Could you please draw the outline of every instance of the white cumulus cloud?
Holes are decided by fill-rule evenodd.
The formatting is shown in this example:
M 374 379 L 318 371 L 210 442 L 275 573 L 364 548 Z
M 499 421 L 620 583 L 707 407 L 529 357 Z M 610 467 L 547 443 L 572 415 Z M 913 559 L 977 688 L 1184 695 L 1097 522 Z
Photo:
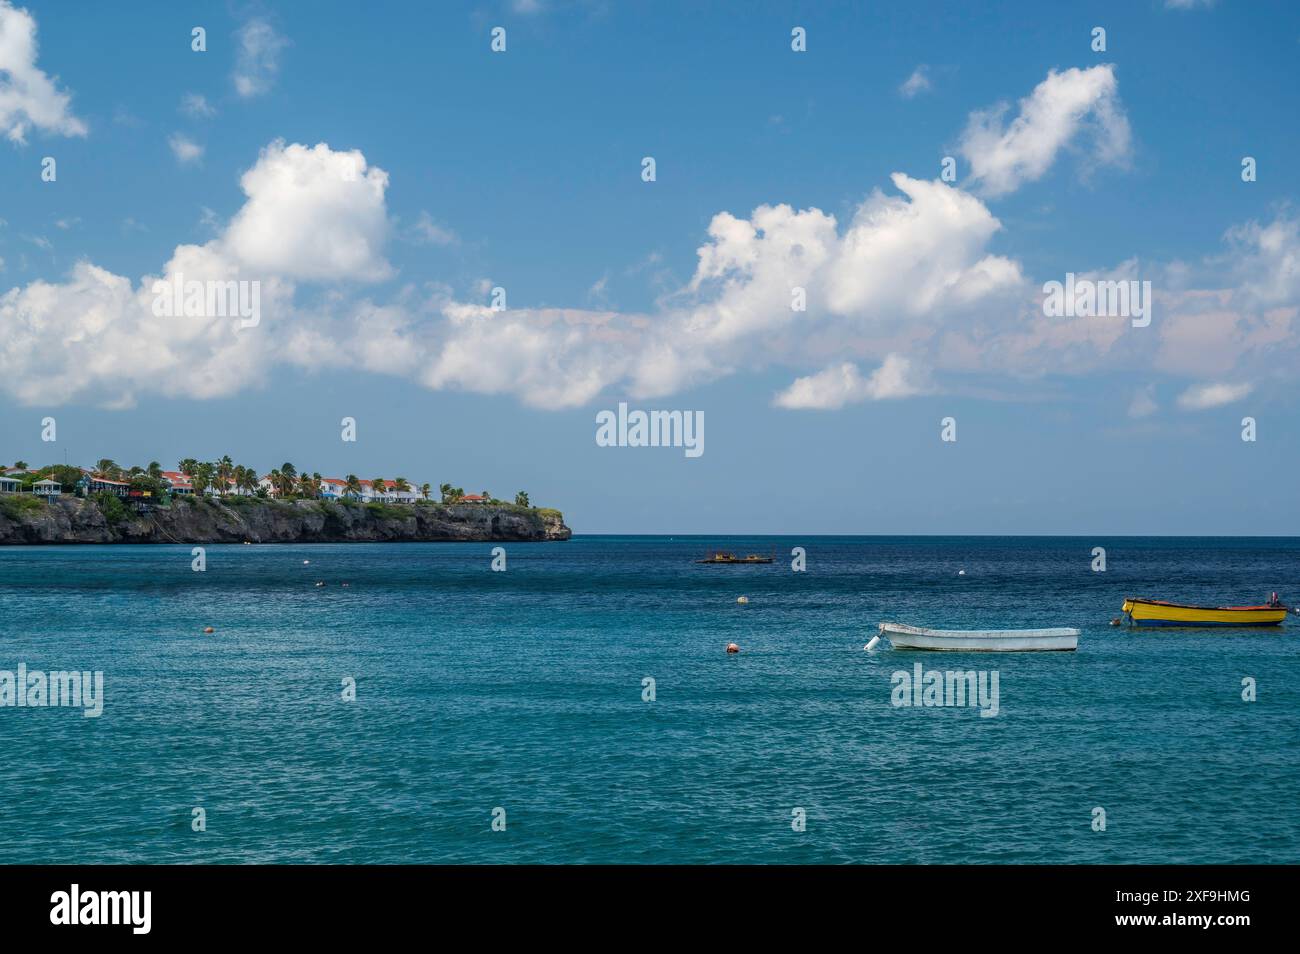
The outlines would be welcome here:
M 1223 276 L 1219 287 L 1193 287 L 1186 268 L 1126 261 L 1113 269 L 1079 274 L 1120 279 L 1154 278 L 1154 321 L 1141 329 L 1122 319 L 1049 319 L 1017 260 L 990 251 L 1003 226 L 979 197 L 955 185 L 894 174 L 891 189 L 870 191 L 843 222 L 821 209 L 764 203 L 747 214 L 720 212 L 711 219 L 690 281 L 668 290 L 647 314 L 571 308 L 487 307 L 493 280 L 458 295 L 434 281 L 395 289 L 375 284 L 396 274 L 383 253 L 393 225 L 385 202 L 389 176 L 359 152 L 275 141 L 266 146 L 240 180 L 246 199 L 225 224 L 209 214 L 210 242 L 178 246 L 158 274 L 133 280 L 81 261 L 59 282 L 33 282 L 0 295 L 0 392 L 20 403 L 96 402 L 121 407 L 143 395 L 216 397 L 261 384 L 276 368 L 345 369 L 397 376 L 429 388 L 508 396 L 540 408 L 575 407 L 612 392 L 639 399 L 656 398 L 731 374 L 781 366 L 800 376 L 773 401 L 788 408 L 834 408 L 861 401 L 902 398 L 932 390 L 929 374 L 987 375 L 1001 388 L 1026 380 L 1120 370 L 1181 376 L 1187 382 L 1264 380 L 1247 369 L 1266 361 L 1274 368 L 1300 351 L 1300 224 L 1285 213 L 1269 223 L 1247 223 L 1227 233 L 1228 251 L 1201 264 Z M 156 318 L 150 311 L 152 281 L 182 275 L 188 280 L 260 280 L 263 324 L 234 333 L 231 322 Z M 1178 403 L 1193 408 L 1240 397 L 1241 384 L 1193 387 Z M 434 242 L 451 236 L 428 214 L 403 228 L 407 237 Z M 1135 396 L 1130 411 L 1140 417 L 1155 398 L 1152 390 Z
M 386 223 L 383 193 L 388 179 L 382 171 L 369 168 L 360 153 L 278 143 L 269 145 L 241 181 L 248 199 L 226 229 L 205 245 L 179 245 L 158 275 L 145 275 L 137 282 L 81 260 L 62 282 L 37 281 L 0 295 L 0 389 L 22 403 L 54 405 L 83 400 L 113 407 L 131 406 L 143 393 L 204 399 L 228 395 L 261 382 L 269 369 L 280 363 L 301 363 L 292 349 L 311 336 L 297 333 L 311 321 L 294 309 L 296 281 L 368 280 L 389 274 L 380 249 Z M 237 331 L 231 318 L 161 317 L 154 314 L 154 283 L 182 279 L 186 282 L 258 281 L 263 324 Z M 317 352 L 324 364 L 339 347 L 333 343 Z
M 389 228 L 384 196 L 389 181 L 386 171 L 368 165 L 361 151 L 335 151 L 322 142 L 314 147 L 277 141 L 263 149 L 256 164 L 241 177 L 241 186 L 248 199 L 230 223 L 222 241 L 225 252 L 248 268 L 293 279 L 324 281 L 375 281 L 389 277 L 393 271 L 381 253 Z
M 910 360 L 898 354 L 888 354 L 880 367 L 864 378 L 855 364 L 848 362 L 827 368 L 813 375 L 798 378 L 785 390 L 776 395 L 773 404 L 788 409 L 836 410 L 848 404 L 871 400 L 880 400 L 909 397 L 923 392 Z
M 1078 139 L 1088 139 L 1091 159 L 1095 164 L 1122 163 L 1130 152 L 1131 131 L 1118 94 L 1118 82 L 1112 65 L 1107 64 L 1085 69 L 1072 68 L 1061 72 L 1052 71 L 1019 105 L 1018 114 L 1008 124 L 1005 120 L 1007 104 L 972 114 L 959 146 L 971 169 L 971 177 L 988 196 L 1001 196 L 1044 176 L 1064 147 Z
M 36 66 L 38 48 L 36 39 L 37 25 L 35 19 L 26 9 L 14 7 L 8 0 L 0 0 L 0 130 L 13 142 L 24 143 L 29 130 L 34 127 L 43 132 L 72 136 L 86 136 L 86 125 L 71 112 L 70 95 L 58 88 L 55 78 L 50 77 Z
M 273 141 L 240 180 L 248 199 L 210 243 L 179 246 L 161 274 L 195 280 L 259 279 L 263 284 L 264 327 L 233 335 L 195 322 L 160 322 L 149 313 L 151 276 L 137 283 L 82 262 L 63 283 L 37 283 L 10 291 L 0 302 L 0 386 L 22 401 L 85 400 L 127 402 L 141 392 L 217 396 L 257 383 L 275 363 L 311 368 L 350 367 L 406 377 L 430 388 L 512 395 L 533 406 L 552 408 L 578 406 L 615 387 L 635 397 L 655 397 L 750 366 L 825 363 L 828 351 L 861 334 L 860 356 L 882 358 L 917 323 L 931 323 L 1021 284 L 1019 265 L 984 248 L 1000 226 L 977 199 L 941 183 L 894 177 L 901 195 L 871 194 L 842 232 L 834 217 L 816 210 L 762 205 L 747 220 L 725 213 L 715 216 L 693 280 L 652 316 L 572 309 L 488 308 L 485 301 L 464 303 L 442 290 L 424 299 L 405 291 L 391 303 L 348 302 L 346 284 L 378 281 L 394 274 L 382 251 L 390 224 L 385 204 L 388 176 L 357 152 Z M 854 394 L 869 397 L 903 396 L 915 390 L 906 357 L 887 360 Z M 315 282 L 340 289 L 319 308 L 303 308 L 294 301 L 295 284 Z M 808 311 L 791 309 L 793 286 L 806 288 Z M 89 374 L 74 371 L 90 354 Z

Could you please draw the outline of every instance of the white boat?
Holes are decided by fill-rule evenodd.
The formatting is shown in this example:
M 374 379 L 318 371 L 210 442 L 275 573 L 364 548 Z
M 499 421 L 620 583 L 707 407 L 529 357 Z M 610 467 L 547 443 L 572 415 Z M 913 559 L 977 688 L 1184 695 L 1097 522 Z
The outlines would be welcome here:
M 1042 651 L 1072 651 L 1077 649 L 1077 641 L 1080 631 L 1074 628 L 1062 628 L 982 631 L 978 630 L 938 630 L 882 621 L 879 625 L 880 634 L 887 637 L 896 649 L 984 652 Z

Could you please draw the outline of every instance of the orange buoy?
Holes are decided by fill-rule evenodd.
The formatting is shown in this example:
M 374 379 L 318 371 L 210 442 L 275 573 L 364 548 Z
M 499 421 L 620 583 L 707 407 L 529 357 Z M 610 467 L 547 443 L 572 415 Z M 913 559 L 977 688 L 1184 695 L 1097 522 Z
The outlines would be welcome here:
M 737 643 L 732 642 L 727 645 L 726 650 L 727 653 L 731 654 L 740 653 L 740 648 Z
M 214 628 L 210 626 L 205 628 L 203 633 L 208 634 L 214 633 Z

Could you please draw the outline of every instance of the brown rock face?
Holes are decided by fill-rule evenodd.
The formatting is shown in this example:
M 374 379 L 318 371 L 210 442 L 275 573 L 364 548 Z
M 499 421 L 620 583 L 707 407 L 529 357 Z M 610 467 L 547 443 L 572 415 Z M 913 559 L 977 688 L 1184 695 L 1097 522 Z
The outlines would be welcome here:
M 570 539 L 571 533 L 559 511 L 526 509 L 507 505 L 417 503 L 413 505 L 367 505 L 308 500 L 279 501 L 256 498 L 195 500 L 181 498 L 146 515 L 105 513 L 97 501 L 67 498 L 38 507 L 4 507 L 0 500 L 0 545 L 139 543 L 405 542 L 554 541 Z

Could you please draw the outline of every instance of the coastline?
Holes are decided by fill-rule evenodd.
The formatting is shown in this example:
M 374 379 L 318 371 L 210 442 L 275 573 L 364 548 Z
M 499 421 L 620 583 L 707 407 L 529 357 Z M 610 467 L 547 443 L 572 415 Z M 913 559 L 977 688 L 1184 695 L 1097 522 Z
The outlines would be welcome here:
M 316 500 L 283 501 L 248 497 L 212 498 L 180 498 L 144 514 L 106 508 L 94 499 L 66 498 L 24 507 L 0 509 L 0 545 L 288 543 L 441 542 L 544 542 L 568 540 L 572 534 L 559 511 L 506 504 L 447 504 L 425 501 L 408 504 L 357 503 Z

